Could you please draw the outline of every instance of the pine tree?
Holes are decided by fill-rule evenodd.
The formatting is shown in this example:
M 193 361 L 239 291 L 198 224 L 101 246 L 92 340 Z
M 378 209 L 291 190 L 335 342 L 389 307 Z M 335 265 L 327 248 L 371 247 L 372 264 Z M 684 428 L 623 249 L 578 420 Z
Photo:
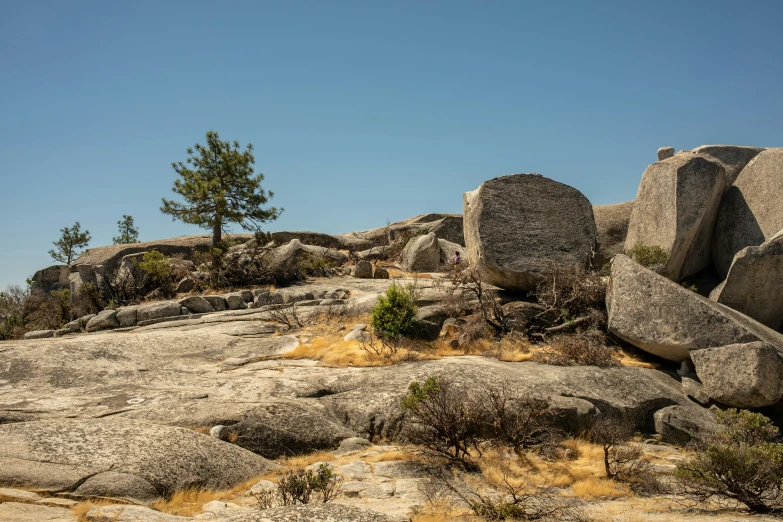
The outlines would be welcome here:
M 161 211 L 187 223 L 213 230 L 213 247 L 219 247 L 222 242 L 222 234 L 227 224 L 238 223 L 243 229 L 260 231 L 260 224 L 275 220 L 283 210 L 274 207 L 262 208 L 274 194 L 270 191 L 266 193 L 261 186 L 264 176 L 253 172 L 254 157 L 252 144 L 248 144 L 245 150 L 241 152 L 239 142 L 221 141 L 217 132 L 211 131 L 206 134 L 206 147 L 198 144 L 187 150 L 188 157 L 185 162 L 176 162 L 171 165 L 181 178 L 175 180 L 172 191 L 184 197 L 184 203 L 163 199 Z
M 120 235 L 113 238 L 113 244 L 130 244 L 139 243 L 138 238 L 139 234 L 138 230 L 134 225 L 134 218 L 129 215 L 123 215 L 123 219 L 117 222 Z
M 57 249 L 50 250 L 49 253 L 54 260 L 70 265 L 72 260 L 77 257 L 81 250 L 87 246 L 91 238 L 88 230 L 81 232 L 80 222 L 76 222 L 72 227 L 66 227 L 60 230 L 62 234 L 60 239 L 53 243 Z

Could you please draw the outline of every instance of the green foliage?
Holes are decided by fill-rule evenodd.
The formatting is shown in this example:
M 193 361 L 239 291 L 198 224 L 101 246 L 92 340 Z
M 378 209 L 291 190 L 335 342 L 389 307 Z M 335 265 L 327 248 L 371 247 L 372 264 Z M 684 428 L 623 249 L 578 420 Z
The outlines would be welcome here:
M 0 292 L 0 340 L 18 339 L 23 337 L 24 333 L 35 330 L 58 329 L 70 319 L 70 291 L 66 289 L 55 291 L 48 295 L 38 292 L 31 292 L 29 288 L 24 288 L 17 286 L 9 286 L 5 292 Z
M 221 141 L 217 132 L 211 131 L 206 134 L 206 147 L 199 144 L 187 150 L 188 157 L 185 162 L 176 162 L 171 165 L 180 178 L 174 181 L 173 191 L 184 198 L 184 203 L 163 199 L 161 211 L 187 223 L 213 230 L 213 246 L 221 245 L 223 228 L 229 223 L 237 223 L 245 229 L 260 230 L 260 224 L 275 220 L 283 210 L 272 207 L 266 209 L 262 208 L 274 194 L 262 189 L 263 174 L 254 174 L 253 165 L 255 161 L 252 144 L 248 144 L 245 150 L 241 152 L 239 142 Z
M 329 464 L 323 463 L 315 470 L 308 470 L 300 469 L 292 470 L 282 477 L 277 487 L 280 503 L 285 506 L 299 504 L 307 504 L 313 502 L 321 502 L 326 503 L 332 500 L 338 495 L 343 480 L 334 474 Z
M 683 282 L 684 283 L 680 283 L 680 286 L 695 293 L 698 293 L 698 289 L 696 285 L 694 284 L 690 284 L 690 285 Z
M 392 284 L 387 290 L 385 294 L 380 296 L 377 303 L 371 312 L 371 326 L 378 337 L 385 339 L 392 339 L 407 336 L 414 330 L 414 318 L 418 309 L 416 303 L 416 291 L 413 285 L 402 286 L 397 284 Z
M 160 286 L 170 281 L 172 270 L 171 262 L 164 254 L 156 250 L 152 250 L 144 253 L 142 260 L 138 264 L 139 268 L 150 277 L 155 285 Z
M 670 252 L 660 246 L 654 245 L 646 245 L 638 243 L 632 248 L 624 253 L 639 264 L 645 267 L 653 270 L 662 268 L 668 261 L 670 257 Z
M 743 504 L 755 513 L 766 513 L 783 508 L 783 447 L 778 438 L 778 430 L 769 419 L 761 414 L 742 410 L 731 409 L 717 413 L 717 420 L 723 429 L 697 445 L 695 456 L 686 462 L 678 464 L 675 475 L 681 482 L 685 494 L 700 502 L 711 500 L 723 505 L 732 506 Z
M 62 263 L 70 265 L 72 260 L 87 246 L 91 238 L 88 230 L 83 231 L 82 233 L 80 223 L 76 222 L 72 227 L 66 227 L 60 230 L 62 235 L 58 241 L 53 242 L 56 248 L 49 251 L 50 256 L 55 260 Z
M 138 237 L 139 233 L 137 228 L 134 225 L 134 218 L 129 215 L 123 215 L 123 219 L 117 222 L 118 226 L 119 236 L 113 238 L 113 244 L 131 244 L 138 243 Z
M 426 379 L 424 383 L 420 383 L 416 381 L 410 383 L 408 389 L 408 395 L 403 398 L 401 402 L 401 408 L 404 410 L 409 410 L 414 408 L 423 401 L 427 399 L 440 391 L 440 377 L 431 376 Z

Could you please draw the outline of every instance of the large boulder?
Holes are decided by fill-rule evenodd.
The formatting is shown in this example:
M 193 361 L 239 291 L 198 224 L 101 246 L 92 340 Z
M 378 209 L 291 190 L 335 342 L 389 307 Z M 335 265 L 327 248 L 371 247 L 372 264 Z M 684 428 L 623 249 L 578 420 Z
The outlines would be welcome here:
M 692 150 L 693 153 L 699 154 L 712 160 L 718 162 L 724 167 L 726 176 L 726 188 L 732 185 L 743 168 L 757 155 L 766 149 L 757 147 L 728 145 L 703 145 Z
M 35 490 L 66 491 L 78 497 L 82 493 L 99 496 L 139 496 L 138 500 L 146 501 L 187 488 L 225 489 L 271 470 L 275 466 L 263 458 L 236 446 L 187 429 L 153 424 L 120 418 L 80 420 L 62 419 L 14 423 L 0 425 L 0 485 L 25 487 Z
M 70 287 L 69 277 L 70 273 L 70 265 L 55 265 L 38 271 L 33 276 L 31 284 L 31 291 L 48 293 L 56 290 L 67 289 Z
M 763 342 L 745 343 L 694 351 L 691 355 L 697 373 L 707 394 L 717 401 L 731 407 L 744 408 L 756 408 L 773 405 L 783 397 L 783 361 L 777 347 Z
M 140 305 L 136 310 L 136 316 L 137 322 L 145 321 L 167 317 L 181 315 L 182 306 L 178 302 L 172 301 L 163 301 Z
M 713 226 L 725 185 L 725 169 L 719 162 L 688 152 L 682 152 L 672 157 L 650 165 L 643 174 L 631 216 L 625 244 L 626 252 L 637 245 L 660 246 L 671 254 L 661 273 L 673 280 L 679 281 L 700 271 L 710 265 L 711 259 L 710 243 Z
M 636 263 L 625 255 L 617 255 L 612 262 L 612 272 L 607 293 L 608 328 L 611 333 L 647 352 L 674 361 L 683 361 L 689 359 L 691 351 L 732 344 L 765 341 L 783 349 L 783 335 L 774 331 L 738 312 L 701 296 Z
M 593 207 L 596 225 L 598 245 L 596 255 L 593 261 L 594 266 L 601 267 L 619 253 L 623 253 L 630 220 L 634 205 L 634 200 L 610 205 L 599 205 Z
M 203 297 L 199 296 L 189 296 L 191 297 L 186 297 L 177 301 L 180 305 L 187 308 L 192 313 L 210 313 L 216 310 L 209 301 Z M 225 309 L 225 306 L 219 309 Z
M 87 332 L 92 332 L 120 327 L 120 323 L 117 317 L 117 311 L 115 310 L 108 309 L 100 312 L 94 317 L 90 319 L 86 326 Z
M 336 448 L 343 439 L 356 436 L 341 425 L 338 420 L 321 406 L 278 400 L 255 408 L 240 422 L 230 427 L 231 432 L 237 435 L 236 444 L 265 457 L 272 458 L 308 453 L 319 450 Z
M 760 246 L 747 247 L 737 253 L 724 281 L 710 293 L 710 298 L 745 314 L 773 329 L 780 329 L 783 325 L 783 229 L 778 234 Z
M 712 238 L 712 252 L 715 266 L 721 276 L 725 277 L 728 272 L 735 255 L 745 247 L 760 245 L 774 236 L 783 228 L 783 205 L 780 198 L 783 193 L 783 148 L 766 149 L 754 157 L 740 173 L 733 185 L 727 190 L 721 202 Z
M 537 174 L 517 174 L 495 178 L 485 182 L 477 189 L 464 195 L 464 227 L 467 258 L 469 263 L 478 269 L 484 282 L 510 290 L 527 291 L 535 289 L 541 278 L 541 274 L 550 260 L 562 264 L 588 264 L 596 244 L 596 230 L 592 207 L 587 198 L 576 189 Z
M 437 270 L 440 265 L 441 254 L 440 247 L 437 237 L 433 232 L 425 235 L 412 238 L 407 244 L 403 250 L 400 257 L 400 267 L 404 270 L 410 272 L 432 272 Z
M 440 260 L 441 264 L 449 263 L 455 256 L 458 251 L 463 264 L 468 262 L 464 255 L 465 251 L 465 247 L 461 245 L 439 238 L 438 242 L 440 249 Z

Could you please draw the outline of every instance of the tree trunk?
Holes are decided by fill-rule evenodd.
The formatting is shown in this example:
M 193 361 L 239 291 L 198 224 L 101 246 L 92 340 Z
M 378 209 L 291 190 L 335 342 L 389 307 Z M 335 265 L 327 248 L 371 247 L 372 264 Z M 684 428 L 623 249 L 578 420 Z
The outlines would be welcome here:
M 221 244 L 222 240 L 222 221 L 219 215 L 215 219 L 213 230 L 213 239 L 212 244 L 213 248 L 217 248 Z

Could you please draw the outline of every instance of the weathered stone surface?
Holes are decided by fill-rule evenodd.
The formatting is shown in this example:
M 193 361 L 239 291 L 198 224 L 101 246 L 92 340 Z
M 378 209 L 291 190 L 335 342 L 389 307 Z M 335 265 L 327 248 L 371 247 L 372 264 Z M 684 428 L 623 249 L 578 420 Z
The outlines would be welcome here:
M 68 289 L 70 285 L 69 277 L 70 273 L 70 265 L 54 265 L 38 271 L 32 276 L 31 291 L 48 293 L 57 290 Z
M 356 507 L 332 503 L 322 503 L 318 504 L 311 504 L 280 507 L 254 513 L 242 514 L 226 520 L 226 522 L 347 522 L 408 522 L 409 518 L 384 514 L 369 510 Z
M 189 296 L 191 297 L 186 297 L 177 301 L 180 305 L 187 308 L 192 313 L 211 313 L 215 310 L 208 300 L 200 296 Z
M 373 274 L 373 278 L 376 279 L 389 279 L 390 277 L 388 270 L 384 268 L 380 267 L 376 267 Z
M 277 292 L 264 291 L 266 292 L 259 293 L 255 298 L 254 304 L 256 308 L 263 306 L 283 303 L 283 295 Z
M 247 289 L 245 290 L 240 290 L 237 292 L 242 298 L 246 303 L 252 303 L 254 299 L 254 295 L 252 291 Z
M 673 405 L 657 410 L 654 414 L 653 419 L 655 432 L 661 435 L 664 440 L 671 443 L 684 445 L 691 441 L 693 437 L 700 438 L 716 432 L 720 429 L 715 420 L 713 412 L 709 409 L 703 408 L 691 408 L 681 405 Z
M 361 278 L 373 278 L 373 265 L 368 261 L 362 260 L 355 264 L 354 277 Z
M 400 256 L 400 268 L 409 272 L 429 272 L 436 271 L 440 265 L 440 247 L 437 236 L 433 233 L 412 238 L 406 245 Z
M 662 161 L 671 157 L 674 156 L 675 150 L 673 147 L 662 147 L 658 149 L 657 154 L 658 161 Z
M 167 317 L 180 315 L 182 306 L 178 302 L 172 301 L 162 301 L 164 302 L 159 302 L 141 305 L 136 309 L 137 317 L 137 322 L 145 321 Z
M 367 332 L 360 330 L 353 330 L 343 337 L 345 341 L 349 341 L 368 342 L 372 341 L 372 335 Z
M 120 327 L 130 327 L 136 325 L 137 321 L 137 312 L 138 306 L 130 306 L 126 307 L 122 307 L 117 310 L 117 318 Z
M 246 309 L 247 305 L 241 293 L 237 292 L 233 293 L 229 293 L 224 296 L 229 310 L 233 310 Z
M 92 332 L 119 327 L 120 324 L 117 318 L 117 311 L 108 309 L 110 310 L 104 310 L 100 312 L 87 323 L 86 328 L 87 332 Z
M 744 343 L 763 340 L 783 349 L 783 336 L 734 310 L 705 298 L 639 265 L 623 254 L 614 258 L 607 296 L 608 320 L 609 331 L 626 341 L 648 352 L 673 361 L 688 360 L 691 351 L 738 343 Z
M 69 510 L 65 508 L 15 502 L 2 502 L 0 505 L 0 520 L 11 522 L 77 522 L 76 517 Z
M 777 348 L 764 342 L 744 343 L 695 351 L 691 355 L 698 375 L 704 386 L 705 392 L 715 400 L 728 406 L 740 408 L 757 408 L 771 405 L 783 398 L 783 362 Z
M 783 229 L 778 234 L 761 245 L 747 247 L 737 253 L 725 279 L 710 295 L 711 299 L 743 313 L 773 329 L 780 329 L 783 325 Z
M 597 267 L 601 267 L 615 256 L 623 252 L 629 225 L 634 205 L 634 200 L 622 203 L 594 206 L 593 210 L 596 224 L 598 245 L 593 265 Z
M 188 522 L 193 520 L 192 518 L 173 515 L 154 510 L 150 508 L 143 506 L 120 504 L 114 504 L 112 505 L 98 505 L 90 508 L 85 517 L 86 522 Z
M 24 339 L 28 340 L 29 339 L 38 339 L 49 338 L 54 337 L 54 330 L 40 330 L 28 332 L 24 334 Z
M 438 237 L 457 244 L 464 244 L 463 225 L 463 217 L 458 214 L 442 214 L 432 213 L 417 216 L 382 227 L 369 230 L 352 232 L 339 237 L 367 241 L 371 244 L 365 248 L 386 246 L 390 242 L 405 235 L 435 233 Z M 355 247 L 354 250 L 362 250 Z
M 235 446 L 189 430 L 117 418 L 108 419 L 35 421 L 0 425 L 0 484 L 17 485 L 56 491 L 74 489 L 84 485 L 94 495 L 113 496 L 122 491 L 129 494 L 118 482 L 132 483 L 131 491 L 156 492 L 160 497 L 194 485 L 213 489 L 226 488 L 271 470 L 273 465 L 261 457 Z M 138 500 L 150 500 L 148 495 Z M 141 487 L 146 482 L 150 487 Z
M 335 453 L 339 455 L 364 450 L 372 446 L 371 442 L 365 439 L 357 437 L 351 437 L 341 441 L 339 446 Z
M 201 297 L 207 301 L 214 311 L 224 311 L 228 309 L 228 305 L 225 298 L 219 295 L 207 295 Z M 191 311 L 196 312 L 192 308 Z
M 746 247 L 760 245 L 771 238 L 783 229 L 783 206 L 780 201 L 783 190 L 783 148 L 766 149 L 754 157 L 740 173 L 733 185 L 727 190 L 721 202 L 712 238 L 712 249 L 715 266 L 721 276 L 725 277 L 736 254 Z
M 689 152 L 683 152 L 671 158 L 650 165 L 643 174 L 633 209 L 625 243 L 626 252 L 637 245 L 660 246 L 671 254 L 661 273 L 673 280 L 679 281 L 709 266 L 711 259 L 710 244 L 713 226 L 725 185 L 725 174 L 723 166 L 719 163 Z
M 693 149 L 692 152 L 703 156 L 713 161 L 717 161 L 724 167 L 726 176 L 726 186 L 727 188 L 733 184 L 741 171 L 751 160 L 765 149 L 757 147 L 728 145 L 704 145 Z
M 322 405 L 280 400 L 259 406 L 246 414 L 242 421 L 231 426 L 231 430 L 238 435 L 236 444 L 268 458 L 276 458 L 282 456 L 336 448 L 341 440 L 355 436 L 353 432 L 345 428 Z
M 682 384 L 684 393 L 700 404 L 707 405 L 710 401 L 710 397 L 704 389 L 703 384 L 688 376 L 682 376 Z
M 146 501 L 154 500 L 160 497 L 160 493 L 152 483 L 144 477 L 131 473 L 120 473 L 112 471 L 106 471 L 89 477 L 73 491 L 73 495 L 89 498 L 96 497 L 102 497 L 129 498 Z
M 527 291 L 535 289 L 548 260 L 566 264 L 587 264 L 595 247 L 596 231 L 592 208 L 588 200 L 576 189 L 536 174 L 517 174 L 493 179 L 483 183 L 480 187 L 464 195 L 465 221 L 464 225 L 466 250 L 468 262 L 479 270 L 484 282 L 510 290 Z

